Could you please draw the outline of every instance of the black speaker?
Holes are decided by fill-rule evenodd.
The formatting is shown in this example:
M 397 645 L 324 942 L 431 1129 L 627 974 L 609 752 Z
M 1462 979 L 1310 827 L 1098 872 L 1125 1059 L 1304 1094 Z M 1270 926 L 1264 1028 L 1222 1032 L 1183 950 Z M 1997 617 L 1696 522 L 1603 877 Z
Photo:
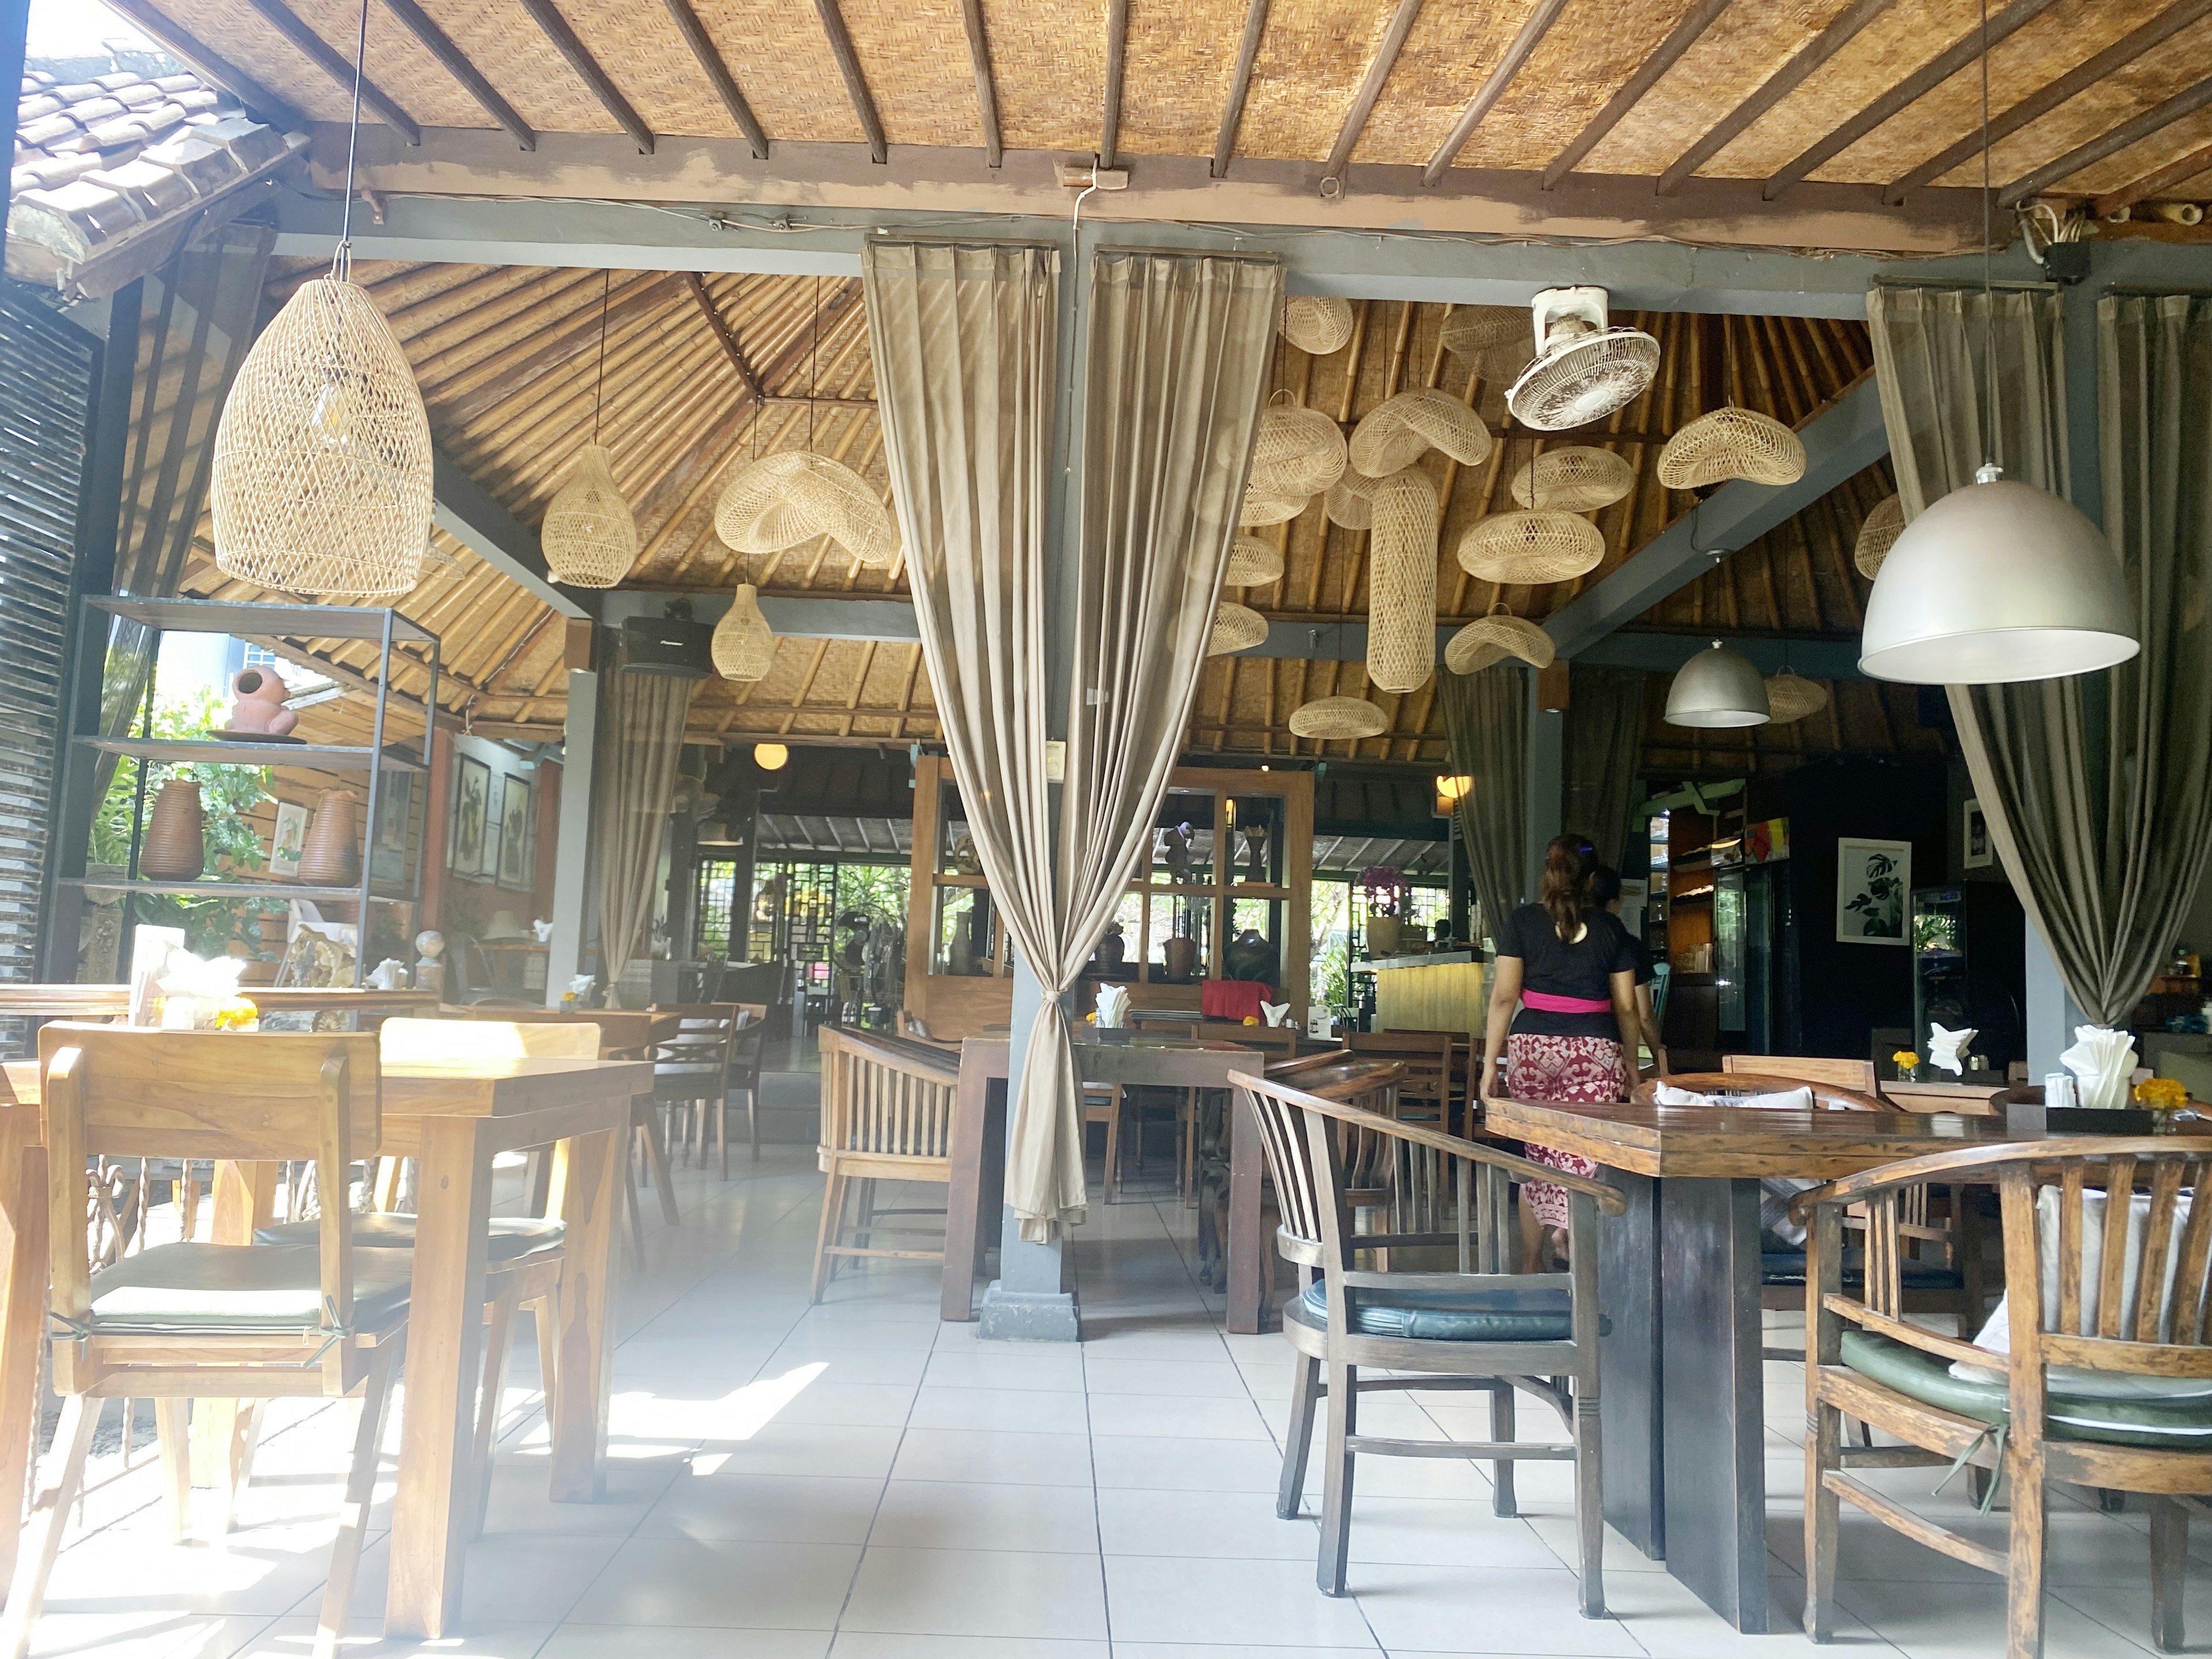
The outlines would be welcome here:
M 713 674 L 711 651 L 713 627 L 703 622 L 681 617 L 631 617 L 623 622 L 623 671 L 702 681 Z

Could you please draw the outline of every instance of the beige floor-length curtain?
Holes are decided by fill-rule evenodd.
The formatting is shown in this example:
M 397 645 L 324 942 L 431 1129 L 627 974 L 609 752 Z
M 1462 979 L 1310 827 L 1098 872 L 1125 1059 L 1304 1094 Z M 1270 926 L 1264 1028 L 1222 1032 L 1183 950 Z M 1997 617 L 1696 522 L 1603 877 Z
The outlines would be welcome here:
M 646 953 L 656 902 L 660 858 L 695 681 L 665 675 L 629 672 L 619 665 L 605 674 L 593 799 L 593 850 L 598 865 L 601 971 L 605 986 L 611 988 L 630 962 Z M 685 940 L 676 945 L 680 954 L 689 950 Z
M 1589 836 L 1604 863 L 1623 869 L 1629 822 L 1646 726 L 1646 673 L 1641 671 L 1575 666 L 1563 737 L 1563 828 Z
M 1072 526 L 1077 623 L 1069 661 L 1050 661 L 1044 580 L 1047 510 L 1056 374 L 1057 254 L 1045 247 L 931 244 L 877 239 L 865 250 L 863 270 L 887 455 L 933 690 L 983 870 L 1016 949 L 1034 968 L 1046 994 L 1014 1094 L 1006 1189 L 1027 1237 L 1042 1240 L 1082 1218 L 1085 1204 L 1079 1085 L 1061 997 L 1080 973 L 1143 854 L 1194 696 L 1264 392 L 1282 279 L 1274 259 L 1102 251 L 1091 268 L 1079 522 Z M 1057 817 L 1046 776 L 1047 685 L 1057 676 L 1067 689 L 1071 714 Z
M 2205 708 L 2212 703 L 2212 665 L 2203 613 L 2209 571 L 2207 401 L 2212 395 L 2201 302 L 2109 299 L 2100 303 L 2100 397 L 2105 523 L 2127 572 L 2144 651 L 2132 662 L 2105 673 L 2014 685 L 1950 688 L 1963 752 L 2002 865 L 2030 917 L 2042 931 L 2074 1000 L 2098 1024 L 2123 1024 L 2172 941 L 2193 892 L 2212 816 Z M 2067 487 L 2065 352 L 2060 302 L 2055 294 L 1998 293 L 1992 311 L 1978 292 L 1876 289 L 1868 304 L 1885 416 L 1905 518 L 1972 479 L 1983 455 L 1987 352 L 1994 351 L 1999 392 L 1990 441 L 2007 477 L 2064 494 Z
M 1516 664 L 1500 664 L 1465 676 L 1438 666 L 1437 680 L 1453 771 L 1474 780 L 1457 804 L 1458 820 L 1486 933 L 1492 937 L 1521 900 L 1526 867 L 1527 736 L 1529 690 L 1527 672 Z

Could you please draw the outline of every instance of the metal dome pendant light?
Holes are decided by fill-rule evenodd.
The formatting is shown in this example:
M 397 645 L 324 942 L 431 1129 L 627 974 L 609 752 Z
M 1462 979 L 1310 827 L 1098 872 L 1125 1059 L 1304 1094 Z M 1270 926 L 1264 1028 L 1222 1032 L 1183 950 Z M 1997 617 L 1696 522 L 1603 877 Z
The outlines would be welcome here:
M 362 0 L 342 230 L 328 276 L 303 283 L 253 344 L 240 366 L 219 422 L 212 462 L 210 502 L 218 568 L 232 578 L 293 593 L 396 597 L 410 592 L 419 581 L 429 537 L 433 495 L 432 450 L 426 410 L 406 356 L 373 299 L 350 279 L 350 232 L 368 3 Z
M 2053 493 L 2002 477 L 1992 438 L 1997 411 L 1991 258 L 1987 0 L 1982 7 L 1983 204 L 1984 224 L 1984 461 L 1972 483 L 1955 489 L 1923 510 L 1897 538 L 1880 566 L 1866 609 L 1859 667 L 1871 678 L 1920 684 L 1985 684 L 2021 683 L 2082 674 L 2135 657 L 2140 648 L 2123 573 L 2107 540 L 2087 517 Z
M 637 556 L 638 540 L 635 519 L 613 480 L 611 453 L 599 442 L 603 400 L 608 311 L 611 270 L 604 276 L 599 349 L 592 441 L 580 451 L 569 477 L 550 505 L 540 530 L 541 548 L 554 581 L 586 588 L 611 588 L 629 574 Z
M 1664 717 L 1668 724 L 1691 728 L 1723 729 L 1752 727 L 1767 724 L 1772 716 L 1766 684 L 1756 665 L 1747 657 L 1715 639 L 1708 649 L 1699 652 L 1679 670 L 1670 687 Z

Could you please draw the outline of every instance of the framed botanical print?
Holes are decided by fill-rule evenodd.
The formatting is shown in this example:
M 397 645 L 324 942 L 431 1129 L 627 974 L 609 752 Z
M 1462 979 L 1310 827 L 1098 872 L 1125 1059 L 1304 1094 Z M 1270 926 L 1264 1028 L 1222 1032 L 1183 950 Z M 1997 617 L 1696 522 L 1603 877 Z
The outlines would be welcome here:
M 1978 799 L 1968 799 L 1964 802 L 1962 830 L 1963 866 L 1966 870 L 1990 867 L 1996 863 L 1994 848 L 1986 817 Z
M 484 867 L 492 775 L 487 763 L 465 755 L 459 758 L 448 866 L 458 874 L 473 877 Z
M 498 843 L 497 880 L 502 888 L 526 890 L 534 886 L 534 872 L 529 857 L 532 838 L 532 808 L 534 793 L 531 782 L 512 774 L 505 778 Z
M 1905 946 L 1906 940 L 1906 908 L 1911 884 L 1911 844 L 1908 842 L 1844 839 L 1838 842 L 1837 936 L 1839 942 Z

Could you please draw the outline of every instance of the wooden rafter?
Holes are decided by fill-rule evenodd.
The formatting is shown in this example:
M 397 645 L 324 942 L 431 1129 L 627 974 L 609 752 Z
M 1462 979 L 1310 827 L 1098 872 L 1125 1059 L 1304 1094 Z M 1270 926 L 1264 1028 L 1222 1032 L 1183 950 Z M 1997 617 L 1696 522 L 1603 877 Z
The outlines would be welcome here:
M 1381 42 L 1361 81 L 1324 166 L 1324 178 L 1340 179 L 1363 131 L 1420 11 L 1423 0 L 1400 0 Z
M 1555 188 L 1598 145 L 1705 33 L 1731 0 L 1698 0 L 1562 152 L 1545 168 L 1540 186 L 1547 191 Z
M 1126 66 L 1129 0 L 1110 0 L 1108 9 L 1105 69 L 1098 166 L 1103 169 L 1116 167 Z
M 690 0 L 664 0 L 666 9 L 697 64 L 710 82 L 728 113 L 750 144 L 756 159 L 767 159 L 770 146 L 764 131 Z
M 631 137 L 643 155 L 655 152 L 656 136 L 583 43 L 552 0 L 520 0 L 522 6 L 619 127 Z
M 1268 17 L 1269 0 L 1249 0 L 1246 21 L 1210 167 L 1212 177 L 1225 177 L 1232 160 L 1256 59 Z
M 469 58 L 414 0 L 383 0 L 387 8 L 493 119 L 514 137 L 522 149 L 533 152 L 538 147 L 538 134 L 497 91 Z
M 699 273 L 684 273 L 684 283 L 726 356 L 736 372 L 748 395 L 757 401 L 763 397 L 763 387 L 729 325 L 720 311 Z
M 980 0 L 962 0 L 963 23 L 970 54 L 975 87 L 979 123 L 982 134 L 988 166 L 996 169 L 1003 164 L 1004 148 L 995 86 Z
M 1893 3 L 1893 0 L 1851 0 L 1844 10 L 1753 94 L 1711 128 L 1662 173 L 1655 193 L 1669 195 L 1769 110 L 1793 91 Z
M 1432 185 L 1442 177 L 1542 40 L 1565 6 L 1565 0 L 1540 0 L 1470 100 L 1449 134 L 1425 167 L 1423 182 Z
M 2169 190 L 2212 168 L 2212 145 L 2207 145 L 2193 150 L 2119 190 L 2098 198 L 2092 209 L 2095 217 L 2110 218 L 2142 201 L 2156 198 Z
M 856 116 L 866 138 L 873 162 L 884 164 L 888 158 L 886 137 L 874 100 L 868 87 L 838 0 L 815 0 L 816 9 Z
M 1997 195 L 1998 206 L 2006 207 L 2040 194 L 2050 186 L 2160 131 L 2212 103 L 2212 77 L 2209 76 L 2122 125 L 2068 151 L 2002 188 Z
M 1765 199 L 1773 200 L 1865 136 L 2047 10 L 2057 0 L 2016 0 L 1989 20 L 1986 28 L 1976 27 L 1796 157 L 1767 179 L 1763 193 Z
M 289 131 L 304 130 L 309 124 L 307 117 L 290 102 L 270 91 L 258 80 L 189 33 L 145 0 L 112 0 L 111 9 L 120 15 L 212 84 L 229 90 L 261 118 Z
M 1991 144 L 2023 128 L 2212 11 L 2212 0 L 2177 0 L 2174 4 L 2024 100 L 1992 118 L 1987 138 Z M 1882 200 L 1888 204 L 1899 204 L 1911 193 L 1942 178 L 1978 153 L 1984 140 L 1978 128 L 1885 187 Z
M 356 77 L 356 65 L 330 46 L 324 39 L 279 0 L 249 0 L 252 9 L 350 96 Z M 364 73 L 359 76 L 362 104 L 385 123 L 400 133 L 409 146 L 419 146 L 422 139 L 419 126 L 395 100 Z

